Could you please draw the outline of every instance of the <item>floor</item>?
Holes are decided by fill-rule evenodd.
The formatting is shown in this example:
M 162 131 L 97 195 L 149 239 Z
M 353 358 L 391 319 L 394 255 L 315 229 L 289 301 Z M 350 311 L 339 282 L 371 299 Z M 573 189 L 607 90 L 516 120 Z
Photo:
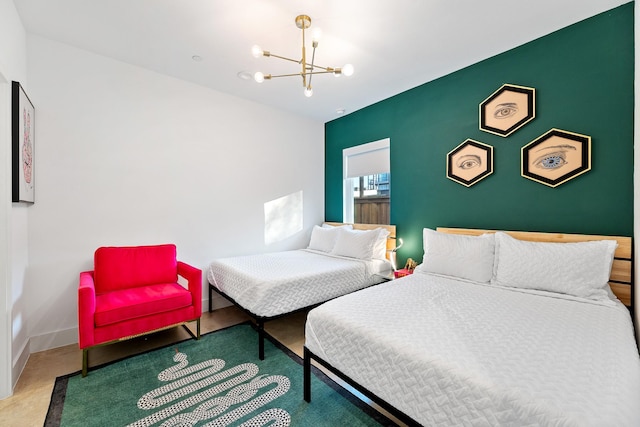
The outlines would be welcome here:
M 81 370 L 82 351 L 75 344 L 67 346 L 31 354 L 24 370 L 17 383 L 13 396 L 0 401 L 0 426 L 27 427 L 43 425 L 47 411 L 54 383 L 56 377 Z M 97 365 L 188 338 L 188 334 L 182 327 L 169 330 L 106 346 L 98 347 L 89 351 L 89 366 Z M 301 357 L 304 341 L 304 325 L 307 313 L 301 312 L 265 323 L 266 331 Z M 212 313 L 205 312 L 201 320 L 201 332 L 205 333 L 250 320 L 247 316 L 235 307 L 227 307 L 216 310 Z

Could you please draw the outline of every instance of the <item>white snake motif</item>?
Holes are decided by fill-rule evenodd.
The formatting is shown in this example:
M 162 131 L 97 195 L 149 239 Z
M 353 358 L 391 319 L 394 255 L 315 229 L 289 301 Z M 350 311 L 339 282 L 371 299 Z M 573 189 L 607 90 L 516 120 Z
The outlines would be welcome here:
M 138 401 L 138 408 L 148 410 L 168 404 L 201 389 L 206 389 L 199 393 L 177 402 L 129 425 L 128 427 L 144 427 L 153 425 L 163 421 L 162 427 L 177 426 L 192 426 L 200 421 L 214 419 L 205 426 L 225 426 L 256 410 L 269 402 L 286 393 L 290 387 L 290 381 L 287 377 L 279 375 L 272 376 L 262 375 L 256 377 L 259 370 L 256 364 L 250 363 L 241 364 L 220 372 L 225 367 L 225 361 L 221 359 L 211 359 L 188 367 L 187 355 L 177 352 L 173 359 L 177 364 L 160 372 L 157 377 L 160 381 L 174 381 L 157 388 L 143 395 Z M 276 408 L 261 412 L 241 425 L 245 427 L 257 427 L 270 423 L 274 426 L 289 426 L 291 421 L 290 415 L 282 409 Z M 253 399 L 230 412 L 225 413 L 230 406 L 244 402 Z M 254 398 L 260 389 L 272 385 L 276 386 Z M 196 404 L 200 404 L 191 412 L 182 412 Z M 223 397 L 217 395 L 229 390 Z

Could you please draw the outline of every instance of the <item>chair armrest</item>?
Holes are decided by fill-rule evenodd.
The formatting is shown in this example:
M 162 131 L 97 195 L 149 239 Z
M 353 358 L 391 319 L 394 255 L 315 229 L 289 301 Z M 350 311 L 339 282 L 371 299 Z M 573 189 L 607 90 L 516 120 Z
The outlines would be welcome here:
M 93 271 L 80 272 L 78 291 L 78 324 L 79 348 L 85 348 L 94 344 L 94 316 L 96 308 L 96 298 Z
M 186 279 L 188 283 L 188 288 L 192 295 L 192 300 L 195 310 L 198 315 L 202 312 L 201 308 L 202 300 L 202 272 L 201 270 L 178 260 L 177 269 L 178 274 Z

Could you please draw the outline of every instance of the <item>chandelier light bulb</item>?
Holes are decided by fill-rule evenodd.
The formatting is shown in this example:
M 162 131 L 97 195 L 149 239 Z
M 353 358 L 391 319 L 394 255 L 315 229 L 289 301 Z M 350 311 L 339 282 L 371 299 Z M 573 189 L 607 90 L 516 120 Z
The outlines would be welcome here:
M 255 58 L 258 58 L 262 56 L 263 54 L 263 50 L 258 45 L 254 45 L 251 50 L 252 54 Z
M 306 89 L 305 87 L 304 93 L 306 97 L 311 97 L 313 94 L 313 89 L 309 87 L 307 87 Z
M 354 68 L 352 64 L 347 64 L 342 67 L 342 74 L 343 74 L 348 77 L 354 74 Z
M 264 80 L 264 74 L 261 72 L 256 72 L 254 75 L 254 80 L 259 83 L 262 83 Z
M 322 30 L 319 28 L 315 28 L 312 32 L 312 41 L 316 43 L 321 39 L 322 35 Z

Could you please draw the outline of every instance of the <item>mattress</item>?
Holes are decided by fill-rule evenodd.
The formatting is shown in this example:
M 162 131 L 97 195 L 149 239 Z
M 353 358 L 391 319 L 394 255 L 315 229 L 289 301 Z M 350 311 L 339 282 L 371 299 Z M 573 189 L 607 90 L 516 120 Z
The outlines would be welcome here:
M 233 299 L 237 303 L 257 316 L 272 317 L 317 304 L 384 281 L 392 268 L 387 260 L 364 260 L 330 255 L 317 251 L 302 249 L 298 250 L 218 259 L 210 263 L 207 274 L 208 282 Z
M 541 294 L 467 282 L 421 273 L 416 274 L 325 303 L 309 313 L 306 326 L 306 348 L 364 387 L 423 425 L 470 425 L 639 426 L 640 421 L 640 364 L 629 311 L 621 304 L 610 306 L 563 298 L 554 294 Z

